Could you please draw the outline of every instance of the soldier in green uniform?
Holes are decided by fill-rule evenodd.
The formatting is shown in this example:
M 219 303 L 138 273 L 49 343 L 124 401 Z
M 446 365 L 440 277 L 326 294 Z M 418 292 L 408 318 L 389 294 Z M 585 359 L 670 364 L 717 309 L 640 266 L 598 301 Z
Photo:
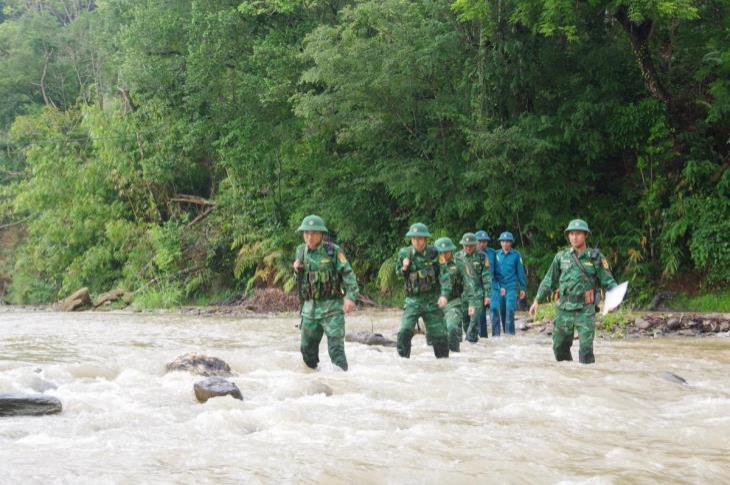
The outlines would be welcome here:
M 460 241 L 463 249 L 456 254 L 456 259 L 461 259 L 472 268 L 471 274 L 475 282 L 475 298 L 480 299 L 484 305 L 479 305 L 479 308 L 489 303 L 488 293 L 485 299 L 485 289 L 489 290 L 491 287 L 491 274 L 489 261 L 485 253 L 481 251 L 477 251 L 477 239 L 474 233 L 464 233 Z M 464 318 L 463 323 L 467 341 L 474 343 L 478 341 L 479 321 L 480 316 L 478 312 L 470 313 L 467 310 L 467 302 L 462 300 Z
M 354 310 L 359 293 L 356 277 L 344 253 L 340 247 L 330 242 L 323 242 L 324 234 L 328 232 L 323 220 L 314 214 L 304 218 L 298 230 L 303 233 L 305 243 L 298 246 L 293 266 L 297 280 L 300 299 L 303 303 L 301 314 L 301 351 L 305 364 L 311 368 L 316 368 L 319 361 L 319 345 L 324 333 L 327 337 L 328 349 L 331 362 L 344 370 L 348 369 L 344 346 L 345 326 L 344 314 Z
M 431 236 L 426 225 L 421 223 L 417 223 L 412 225 L 405 236 L 411 239 L 411 246 L 400 248 L 396 265 L 396 274 L 405 279 L 405 302 L 397 342 L 397 352 L 401 357 L 410 358 L 411 343 L 419 317 L 423 318 L 427 335 L 437 358 L 446 358 L 449 354 L 446 326 L 443 313 L 437 302 L 440 290 L 438 254 L 436 249 L 432 246 L 427 246 L 426 241 Z
M 435 246 L 439 254 L 441 291 L 438 304 L 444 311 L 448 335 L 448 342 L 450 351 L 459 352 L 462 338 L 462 323 L 464 319 L 464 307 L 466 303 L 468 315 L 473 315 L 482 304 L 481 298 L 479 298 L 472 266 L 462 259 L 453 257 L 456 247 L 448 237 L 442 237 L 435 242 Z
M 579 362 L 586 364 L 595 362 L 593 343 L 595 331 L 595 316 L 598 292 L 601 287 L 612 289 L 618 285 L 610 273 L 607 259 L 596 249 L 587 248 L 586 241 L 590 229 L 584 220 L 576 219 L 571 221 L 565 231 L 572 247 L 558 252 L 539 287 L 537 295 L 530 309 L 530 314 L 534 316 L 538 308 L 538 302 L 547 298 L 557 288 L 557 315 L 553 325 L 553 350 L 557 361 L 572 360 L 571 348 L 575 328 L 579 333 L 580 342 L 579 351 Z

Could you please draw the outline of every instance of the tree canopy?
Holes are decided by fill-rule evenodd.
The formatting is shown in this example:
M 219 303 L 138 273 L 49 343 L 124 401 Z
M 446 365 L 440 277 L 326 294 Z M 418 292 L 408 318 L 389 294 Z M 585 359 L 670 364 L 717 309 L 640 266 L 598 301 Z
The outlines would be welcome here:
M 566 244 L 563 230 L 570 218 L 583 217 L 592 227 L 591 243 L 599 245 L 621 278 L 633 281 L 637 303 L 649 299 L 657 287 L 688 283 L 705 288 L 728 286 L 730 279 L 730 0 L 493 0 L 0 0 L 0 228 L 20 232 L 19 242 L 1 247 L 0 271 L 10 283 L 7 298 L 16 303 L 50 302 L 84 285 L 98 293 L 119 285 L 138 292 L 152 305 L 178 304 L 204 295 L 268 285 L 290 288 L 289 259 L 299 236 L 294 231 L 302 217 L 313 212 L 324 217 L 369 292 L 393 289 L 389 264 L 409 224 L 426 222 L 439 235 L 486 229 L 492 235 L 511 229 L 535 285 L 557 249 Z

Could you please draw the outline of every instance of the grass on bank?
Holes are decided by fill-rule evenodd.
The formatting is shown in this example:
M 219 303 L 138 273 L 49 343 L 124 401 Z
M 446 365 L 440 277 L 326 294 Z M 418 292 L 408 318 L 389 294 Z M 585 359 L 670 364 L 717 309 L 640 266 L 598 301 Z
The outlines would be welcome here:
M 685 294 L 679 294 L 666 303 L 667 308 L 678 311 L 705 312 L 715 312 L 726 313 L 730 312 L 730 289 L 726 289 L 695 296 L 689 296 Z

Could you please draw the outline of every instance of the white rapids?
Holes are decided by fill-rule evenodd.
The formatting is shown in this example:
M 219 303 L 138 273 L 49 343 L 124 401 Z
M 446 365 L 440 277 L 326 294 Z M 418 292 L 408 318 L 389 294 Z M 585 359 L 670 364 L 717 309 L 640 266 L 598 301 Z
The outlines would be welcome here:
M 462 343 L 462 352 L 437 361 L 421 335 L 415 337 L 411 360 L 398 358 L 395 349 L 346 343 L 350 372 L 331 366 L 323 339 L 318 371 L 309 371 L 301 362 L 295 316 L 243 318 L 186 316 L 175 314 L 95 313 L 72 314 L 7 310 L 0 314 L 0 392 L 44 392 L 63 401 L 63 413 L 44 417 L 0 417 L 0 482 L 151 483 L 305 482 L 310 483 L 607 483 L 666 482 L 727 483 L 730 470 L 730 338 L 675 338 L 596 342 L 596 365 L 554 362 L 548 337 L 531 335 Z M 199 404 L 194 398 L 193 383 L 202 378 L 181 372 L 164 373 L 165 363 L 186 352 L 198 352 L 221 358 L 231 365 L 245 401 L 224 397 Z M 396 312 L 358 313 L 347 320 L 348 331 L 373 329 L 392 337 L 400 318 Z M 689 381 L 687 386 L 662 378 L 664 372 L 676 373 Z

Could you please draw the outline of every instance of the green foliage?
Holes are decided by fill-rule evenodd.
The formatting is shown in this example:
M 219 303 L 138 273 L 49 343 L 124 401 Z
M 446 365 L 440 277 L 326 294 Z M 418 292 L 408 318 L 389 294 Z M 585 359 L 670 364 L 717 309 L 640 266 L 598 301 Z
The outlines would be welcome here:
M 721 312 L 726 313 L 730 312 L 730 291 L 716 291 L 695 296 L 689 296 L 685 294 L 681 294 L 676 296 L 666 303 L 667 308 L 683 311 L 708 312 Z
M 551 302 L 550 303 L 539 305 L 535 316 L 533 321 L 540 322 L 546 320 L 554 321 L 557 314 L 557 308 L 555 303 Z
M 618 337 L 623 337 L 625 334 L 625 330 L 629 323 L 635 320 L 636 316 L 631 310 L 623 307 L 598 318 L 597 324 L 597 328 Z
M 511 229 L 529 270 L 532 291 L 564 240 L 563 227 L 572 217 L 586 218 L 593 229 L 590 243 L 601 247 L 618 279 L 630 280 L 633 304 L 648 302 L 657 286 L 688 273 L 702 276 L 704 289 L 726 288 L 730 280 L 730 174 L 730 6 L 722 0 L 637 0 L 574 2 L 563 0 L 347 0 L 245 0 L 40 1 L 3 0 L 0 31 L 0 225 L 14 224 L 25 239 L 2 258 L 3 269 L 13 264 L 9 297 L 14 302 L 48 302 L 86 285 L 96 294 L 117 285 L 137 292 L 140 309 L 210 301 L 214 295 L 272 285 L 293 290 L 291 259 L 300 237 L 294 230 L 303 216 L 315 212 L 326 219 L 334 240 L 344 248 L 365 290 L 384 302 L 400 298 L 402 282 L 395 275 L 393 258 L 411 222 L 425 221 L 435 235 L 459 236 L 482 227 L 492 235 Z

